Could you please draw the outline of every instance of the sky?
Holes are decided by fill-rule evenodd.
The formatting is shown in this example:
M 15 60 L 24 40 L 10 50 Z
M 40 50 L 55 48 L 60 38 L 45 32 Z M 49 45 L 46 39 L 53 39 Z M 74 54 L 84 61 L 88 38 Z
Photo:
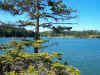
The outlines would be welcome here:
M 63 1 L 68 7 L 72 6 L 71 7 L 78 10 L 78 12 L 76 13 L 78 16 L 73 22 L 77 23 L 79 24 L 71 25 L 73 28 L 73 30 L 99 30 L 100 32 L 100 20 L 99 22 L 100 18 L 99 15 L 100 17 L 100 0 L 63 0 Z M 3 21 L 9 22 L 8 21 L 10 22 L 11 21 L 15 22 L 13 21 L 18 21 L 18 19 L 23 18 L 21 19 L 26 19 L 27 20 L 27 18 L 26 18 L 27 16 L 19 16 L 21 17 L 17 16 L 14 18 L 9 14 L 7 12 L 1 11 L 0 12 L 0 20 Z
M 64 2 L 64 3 L 68 4 L 68 5 L 73 7 L 74 8 L 78 10 L 78 15 L 79 15 L 77 19 L 76 19 L 79 24 L 79 25 L 74 26 L 73 28 L 76 30 L 100 30 L 100 0 L 63 0 Z

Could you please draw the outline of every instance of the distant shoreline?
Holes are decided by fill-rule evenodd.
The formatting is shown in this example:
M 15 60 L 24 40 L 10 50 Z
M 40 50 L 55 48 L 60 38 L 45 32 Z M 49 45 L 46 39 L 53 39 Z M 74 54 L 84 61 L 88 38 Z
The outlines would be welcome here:
M 41 37 L 54 38 L 100 38 L 100 35 L 96 36 L 98 35 L 91 35 L 89 36 L 82 36 L 78 37 L 74 36 L 41 36 Z M 31 36 L 15 36 L 17 37 L 13 36 L 8 36 L 10 37 L 4 36 L 0 36 L 0 38 L 23 38 L 23 37 L 27 38 L 31 37 L 29 38 L 35 38 Z
M 100 38 L 100 36 L 94 36 L 93 35 L 86 37 L 82 37 L 70 36 L 44 36 L 42 37 L 54 38 L 52 37 L 57 38 Z

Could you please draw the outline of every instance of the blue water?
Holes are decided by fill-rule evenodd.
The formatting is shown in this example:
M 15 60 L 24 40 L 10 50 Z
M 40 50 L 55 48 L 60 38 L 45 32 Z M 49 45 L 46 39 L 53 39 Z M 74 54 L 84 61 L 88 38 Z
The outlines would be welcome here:
M 42 38 L 45 39 L 52 40 L 48 43 L 45 44 L 47 45 L 51 45 L 53 42 L 54 44 L 55 45 L 48 48 L 44 49 L 44 51 L 48 51 L 50 52 L 57 51 L 64 52 L 63 59 L 67 61 L 69 64 L 70 65 L 75 66 L 73 67 L 78 67 L 80 69 L 81 73 L 81 75 L 100 75 L 100 39 L 80 39 L 76 38 L 78 39 L 74 38 Z M 10 40 L 16 39 L 16 38 L 4 38 L 0 38 L 0 43 L 4 43 L 5 41 L 5 43 L 9 41 Z M 19 39 L 21 38 L 17 38 L 18 41 L 18 39 Z

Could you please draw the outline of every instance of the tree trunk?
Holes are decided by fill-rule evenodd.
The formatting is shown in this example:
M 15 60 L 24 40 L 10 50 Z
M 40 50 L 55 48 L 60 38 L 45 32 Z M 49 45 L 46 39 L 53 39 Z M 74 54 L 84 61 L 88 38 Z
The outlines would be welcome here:
M 39 11 L 38 4 L 38 0 L 36 0 L 36 24 L 35 28 L 36 26 L 35 31 L 35 40 L 38 40 L 39 38 Z M 38 48 L 34 48 L 34 53 L 38 53 Z
M 0 65 L 0 74 L 5 75 L 5 72 L 4 74 L 5 70 L 4 72 L 4 66 L 1 62 Z

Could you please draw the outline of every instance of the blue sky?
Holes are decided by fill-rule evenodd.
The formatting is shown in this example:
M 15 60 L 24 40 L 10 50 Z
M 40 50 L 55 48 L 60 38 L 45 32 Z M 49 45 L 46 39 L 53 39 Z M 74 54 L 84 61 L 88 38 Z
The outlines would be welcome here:
M 74 8 L 78 10 L 78 12 L 79 16 L 77 20 L 79 24 L 80 25 L 77 25 L 73 28 L 77 30 L 79 29 L 80 30 L 87 30 L 87 29 L 91 30 L 92 29 L 93 30 L 98 29 L 96 30 L 100 30 L 100 20 L 99 22 L 100 18 L 100 0 L 63 0 L 64 2 L 70 6 L 72 6 Z
M 74 31 L 75 30 L 100 30 L 100 20 L 99 22 L 100 16 L 99 18 L 100 12 L 100 0 L 63 0 L 65 4 L 66 3 L 69 7 L 70 5 L 73 9 L 74 8 L 78 10 L 77 14 L 79 15 L 78 18 L 77 18 L 73 21 L 79 23 L 76 25 L 72 25 Z M 9 14 L 6 12 L 0 11 L 0 20 L 8 22 L 7 21 L 11 22 L 9 21 L 13 21 L 13 22 L 19 19 L 20 19 L 20 17 L 23 19 L 27 19 L 26 20 L 28 19 L 26 17 L 28 16 L 20 16 L 21 17 L 18 16 L 15 17 L 17 18 L 14 18 Z

